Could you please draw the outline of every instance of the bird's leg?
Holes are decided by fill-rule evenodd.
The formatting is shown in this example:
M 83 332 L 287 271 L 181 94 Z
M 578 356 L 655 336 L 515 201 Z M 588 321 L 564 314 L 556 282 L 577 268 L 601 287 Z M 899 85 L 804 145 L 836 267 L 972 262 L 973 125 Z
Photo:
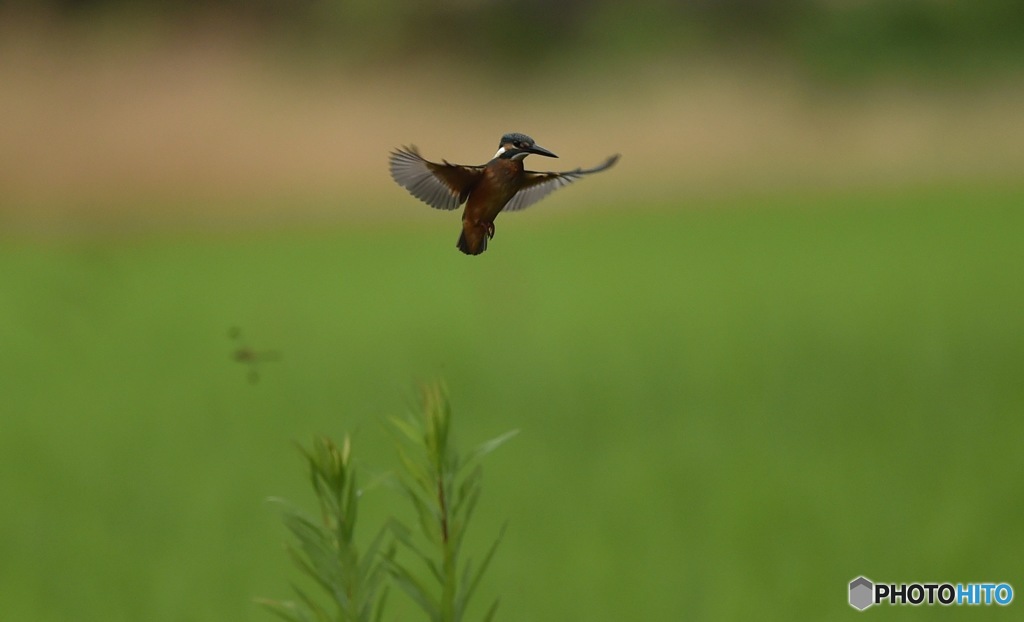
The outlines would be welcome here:
M 489 238 L 493 238 L 494 236 L 495 228 L 493 222 L 486 222 L 485 225 L 488 237 Z

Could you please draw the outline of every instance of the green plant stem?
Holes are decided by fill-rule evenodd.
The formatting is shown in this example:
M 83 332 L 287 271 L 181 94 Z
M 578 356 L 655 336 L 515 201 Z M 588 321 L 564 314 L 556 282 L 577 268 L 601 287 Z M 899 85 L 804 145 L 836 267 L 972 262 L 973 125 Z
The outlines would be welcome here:
M 398 525 L 395 530 L 398 542 L 421 560 L 430 572 L 425 581 L 407 566 L 392 562 L 389 567 L 394 579 L 427 614 L 433 622 L 463 622 L 468 603 L 492 557 L 498 541 L 491 546 L 478 567 L 474 568 L 470 560 L 461 558 L 462 543 L 481 489 L 481 470 L 477 461 L 515 434 L 507 433 L 476 448 L 463 460 L 450 437 L 451 411 L 445 392 L 439 385 L 424 387 L 421 416 L 411 415 L 391 420 L 399 442 L 399 454 L 403 467 L 402 488 L 415 508 L 421 534 L 431 546 L 424 550 L 408 528 Z M 492 619 L 496 605 L 492 605 L 484 619 Z

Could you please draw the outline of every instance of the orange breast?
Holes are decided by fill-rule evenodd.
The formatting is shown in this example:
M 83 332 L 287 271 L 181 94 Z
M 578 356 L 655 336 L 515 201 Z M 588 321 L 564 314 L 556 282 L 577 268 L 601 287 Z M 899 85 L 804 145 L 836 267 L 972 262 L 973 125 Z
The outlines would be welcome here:
M 522 162 L 504 159 L 496 159 L 489 163 L 484 169 L 482 178 L 469 196 L 463 218 L 480 222 L 492 222 L 508 201 L 515 195 L 522 183 L 524 168 Z

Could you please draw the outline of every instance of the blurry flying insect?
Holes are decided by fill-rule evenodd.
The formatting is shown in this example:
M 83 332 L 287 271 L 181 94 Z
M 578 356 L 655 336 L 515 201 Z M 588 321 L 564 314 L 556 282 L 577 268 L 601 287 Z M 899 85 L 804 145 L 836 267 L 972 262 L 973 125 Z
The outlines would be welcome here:
M 463 229 L 456 246 L 466 255 L 479 255 L 486 250 L 488 240 L 494 237 L 494 221 L 500 212 L 525 209 L 550 193 L 587 175 L 606 170 L 616 163 L 620 155 L 613 155 L 597 167 L 563 172 L 535 172 L 525 170 L 523 160 L 530 154 L 558 158 L 554 153 L 535 144 L 533 139 L 522 133 L 509 133 L 501 137 L 497 153 L 484 165 L 472 166 L 452 164 L 444 160 L 440 163 L 430 162 L 421 157 L 415 146 L 399 148 L 390 155 L 390 172 L 393 179 L 411 194 L 436 209 L 453 210 L 466 203 L 463 215 Z
M 249 382 L 254 384 L 259 381 L 259 365 L 268 362 L 278 362 L 282 360 L 281 353 L 273 350 L 263 351 L 257 351 L 251 348 L 246 344 L 238 327 L 233 327 L 229 329 L 229 338 L 235 342 L 235 348 L 232 353 L 233 360 L 248 367 L 248 378 Z

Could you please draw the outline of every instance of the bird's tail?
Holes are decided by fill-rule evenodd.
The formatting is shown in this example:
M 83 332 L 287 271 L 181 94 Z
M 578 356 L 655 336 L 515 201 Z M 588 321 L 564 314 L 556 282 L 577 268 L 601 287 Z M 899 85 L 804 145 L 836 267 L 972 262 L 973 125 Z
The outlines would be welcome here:
M 458 249 L 468 255 L 478 255 L 484 252 L 487 248 L 488 234 L 486 226 L 474 224 L 469 221 L 463 221 L 463 230 L 457 243 Z

